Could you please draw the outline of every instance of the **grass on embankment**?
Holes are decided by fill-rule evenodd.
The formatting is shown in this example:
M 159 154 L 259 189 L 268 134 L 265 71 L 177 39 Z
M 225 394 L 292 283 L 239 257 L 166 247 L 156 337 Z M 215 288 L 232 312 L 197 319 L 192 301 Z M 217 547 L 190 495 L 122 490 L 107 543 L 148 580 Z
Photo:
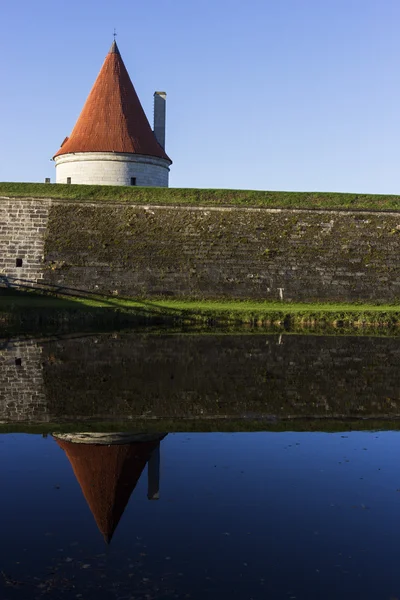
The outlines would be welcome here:
M 48 322 L 55 324 L 58 320 L 65 324 L 79 316 L 99 319 L 117 316 L 128 324 L 141 323 L 153 324 L 200 325 L 208 326 L 219 325 L 232 326 L 249 325 L 263 327 L 275 326 L 288 328 L 317 327 L 356 328 L 368 326 L 392 328 L 398 329 L 400 322 L 400 305 L 391 305 L 320 303 L 309 304 L 274 302 L 237 301 L 141 300 L 94 296 L 88 297 L 57 296 L 32 292 L 19 292 L 2 288 L 0 292 L 0 319 L 11 324 L 19 319 L 26 323 L 38 319 L 41 324 Z
M 372 210 L 400 211 L 400 196 L 388 195 L 318 192 L 299 192 L 211 189 L 171 188 L 79 185 L 0 182 L 0 196 L 12 197 L 52 198 L 57 199 L 85 201 L 131 202 L 139 204 L 216 206 L 232 206 L 278 208 Z
M 185 321 L 219 321 L 249 323 L 270 324 L 283 321 L 295 323 L 317 321 L 323 320 L 330 323 L 341 321 L 381 324 L 389 324 L 400 323 L 400 306 L 396 305 L 331 304 L 317 303 L 311 304 L 297 303 L 242 301 L 199 301 L 167 300 L 149 301 L 118 299 L 100 300 L 76 298 L 74 300 L 83 306 L 92 307 L 114 308 L 123 311 L 139 311 L 144 310 L 158 316 L 163 314 L 181 319 Z

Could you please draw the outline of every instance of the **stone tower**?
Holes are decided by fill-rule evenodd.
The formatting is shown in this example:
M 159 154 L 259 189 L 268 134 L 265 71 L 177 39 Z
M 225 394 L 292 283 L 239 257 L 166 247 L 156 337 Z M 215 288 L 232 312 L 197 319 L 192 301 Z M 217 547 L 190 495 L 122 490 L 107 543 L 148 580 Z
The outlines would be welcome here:
M 122 59 L 117 45 L 114 41 L 72 132 L 70 137 L 65 138 L 60 148 L 54 157 L 57 183 L 116 185 L 127 185 L 168 187 L 169 168 L 172 162 L 165 152 L 165 92 L 155 92 L 154 97 L 154 132 L 151 128 Z

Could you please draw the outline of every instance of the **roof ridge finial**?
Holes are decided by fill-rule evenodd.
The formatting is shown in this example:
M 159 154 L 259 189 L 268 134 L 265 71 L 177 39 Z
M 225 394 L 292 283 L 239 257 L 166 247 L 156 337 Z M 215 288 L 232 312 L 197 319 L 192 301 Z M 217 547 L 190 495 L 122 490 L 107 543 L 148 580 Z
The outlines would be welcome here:
M 117 35 L 116 28 L 114 28 L 114 30 L 113 35 L 114 39 L 111 46 L 109 53 L 114 54 L 119 54 L 119 50 L 115 39 Z

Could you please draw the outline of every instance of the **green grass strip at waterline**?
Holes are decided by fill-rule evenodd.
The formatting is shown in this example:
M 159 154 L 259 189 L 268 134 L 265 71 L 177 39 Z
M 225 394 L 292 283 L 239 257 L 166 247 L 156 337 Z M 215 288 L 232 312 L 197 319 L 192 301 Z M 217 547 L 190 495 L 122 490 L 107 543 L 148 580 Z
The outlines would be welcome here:
M 238 322 L 252 324 L 257 323 L 261 325 L 280 324 L 284 321 L 288 324 L 313 323 L 324 322 L 332 324 L 342 324 L 347 323 L 358 324 L 395 325 L 400 324 L 400 305 L 379 305 L 329 304 L 275 303 L 247 301 L 238 302 L 232 301 L 199 301 L 165 300 L 142 302 L 137 300 L 112 300 L 112 305 L 117 309 L 124 311 L 145 310 L 155 315 L 193 321 L 209 321 Z M 97 306 L 110 307 L 110 300 L 103 304 L 101 300 L 96 305 L 94 300 L 85 300 L 81 302 L 85 306 Z
M 0 197 L 31 198 L 49 198 L 70 201 L 91 202 L 89 201 L 165 205 L 226 206 L 259 207 L 270 208 L 307 209 L 400 211 L 400 195 L 357 194 L 353 193 L 265 191 L 253 190 L 170 188 L 82 185 L 75 185 L 8 182 L 0 182 Z
M 178 320 L 185 319 L 193 321 L 208 319 L 222 319 L 226 321 L 239 321 L 245 323 L 252 323 L 256 321 L 278 321 L 286 319 L 297 322 L 303 321 L 324 320 L 329 322 L 342 321 L 396 324 L 400 322 L 400 304 L 392 304 L 312 303 L 297 303 L 217 300 L 148 300 L 93 296 L 89 297 L 42 294 L 31 292 L 20 293 L 2 289 L 0 293 L 0 312 L 17 312 L 29 309 L 42 309 L 63 311 L 71 309 L 84 311 L 105 309 L 126 313 L 136 313 L 150 317 L 167 317 Z
M 129 300 L 121 299 L 111 301 L 122 308 L 146 306 L 152 305 L 155 309 L 166 310 L 174 310 L 182 312 L 215 313 L 223 312 L 238 313 L 252 313 L 256 312 L 260 313 L 279 312 L 292 314 L 303 313 L 311 314 L 324 313 L 350 313 L 373 312 L 400 313 L 400 305 L 385 305 L 338 303 L 331 304 L 319 303 L 294 303 L 272 302 L 240 301 L 222 301 L 206 300 L 202 301 L 178 300 L 165 300 L 151 301 Z M 89 300 L 88 305 L 95 301 Z M 106 301 L 105 306 L 110 301 Z M 78 301 L 82 300 L 77 298 Z
M 119 298 L 115 296 L 102 296 L 98 295 L 84 296 L 77 296 L 58 294 L 45 294 L 32 291 L 19 292 L 2 288 L 0 292 L 0 308 L 12 306 L 17 307 L 59 308 L 66 307 L 103 307 L 121 309 L 132 309 L 145 308 L 156 311 L 172 311 L 198 313 L 210 312 L 253 313 L 281 312 L 290 314 L 305 313 L 309 314 L 328 313 L 354 314 L 378 312 L 391 314 L 400 313 L 400 304 L 344 303 L 337 302 L 333 303 L 326 302 L 310 303 L 288 302 L 273 302 L 249 300 L 201 300 L 141 299 Z
M 103 297 L 99 296 L 77 296 L 46 294 L 41 294 L 34 291 L 22 293 L 6 291 L 9 293 L 0 294 L 0 308 L 11 307 L 64 308 L 68 307 L 113 308 L 123 310 L 147 309 L 154 312 L 203 313 L 216 313 L 247 314 L 252 313 L 267 314 L 272 312 L 290 314 L 350 314 L 375 313 L 400 314 L 400 304 L 378 304 L 344 303 L 337 302 L 333 303 L 270 302 L 250 300 L 163 300 L 118 298 L 114 296 Z

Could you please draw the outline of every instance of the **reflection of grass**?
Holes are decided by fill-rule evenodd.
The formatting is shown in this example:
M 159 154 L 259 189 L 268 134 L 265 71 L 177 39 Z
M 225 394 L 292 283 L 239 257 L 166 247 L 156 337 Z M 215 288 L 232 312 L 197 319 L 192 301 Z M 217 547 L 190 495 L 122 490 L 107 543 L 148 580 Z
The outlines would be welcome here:
M 128 202 L 140 204 L 216 206 L 234 206 L 276 208 L 300 208 L 345 209 L 400 210 L 400 197 L 390 195 L 319 192 L 296 192 L 218 189 L 163 188 L 81 185 L 52 185 L 36 183 L 12 183 L 2 182 L 0 186 L 0 196 L 46 198 L 56 198 L 72 201 L 76 200 L 80 202 L 90 201 L 123 203 Z
M 397 328 L 400 322 L 400 306 L 387 304 L 313 303 L 299 303 L 211 300 L 151 300 L 133 299 L 92 295 L 81 296 L 46 294 L 32 291 L 18 292 L 13 289 L 0 288 L 0 317 L 5 321 L 21 317 L 25 323 L 38 320 L 42 323 L 48 321 L 54 322 L 58 320 L 65 322 L 80 315 L 98 319 L 110 317 L 118 317 L 128 323 L 140 322 L 194 325 L 246 325 L 251 326 L 297 328 L 306 327 L 317 328 L 321 326 L 341 329 L 373 326 Z
M 120 432 L 144 433 L 203 432 L 255 432 L 259 431 L 282 432 L 286 431 L 305 432 L 379 431 L 400 430 L 400 419 L 374 418 L 352 419 L 328 418 L 313 418 L 285 419 L 275 420 L 259 418 L 245 419 L 232 418 L 188 419 L 154 419 L 148 420 L 142 419 L 106 422 L 77 421 L 70 423 L 0 423 L 0 434 L 9 433 L 29 433 L 33 434 L 79 432 Z

